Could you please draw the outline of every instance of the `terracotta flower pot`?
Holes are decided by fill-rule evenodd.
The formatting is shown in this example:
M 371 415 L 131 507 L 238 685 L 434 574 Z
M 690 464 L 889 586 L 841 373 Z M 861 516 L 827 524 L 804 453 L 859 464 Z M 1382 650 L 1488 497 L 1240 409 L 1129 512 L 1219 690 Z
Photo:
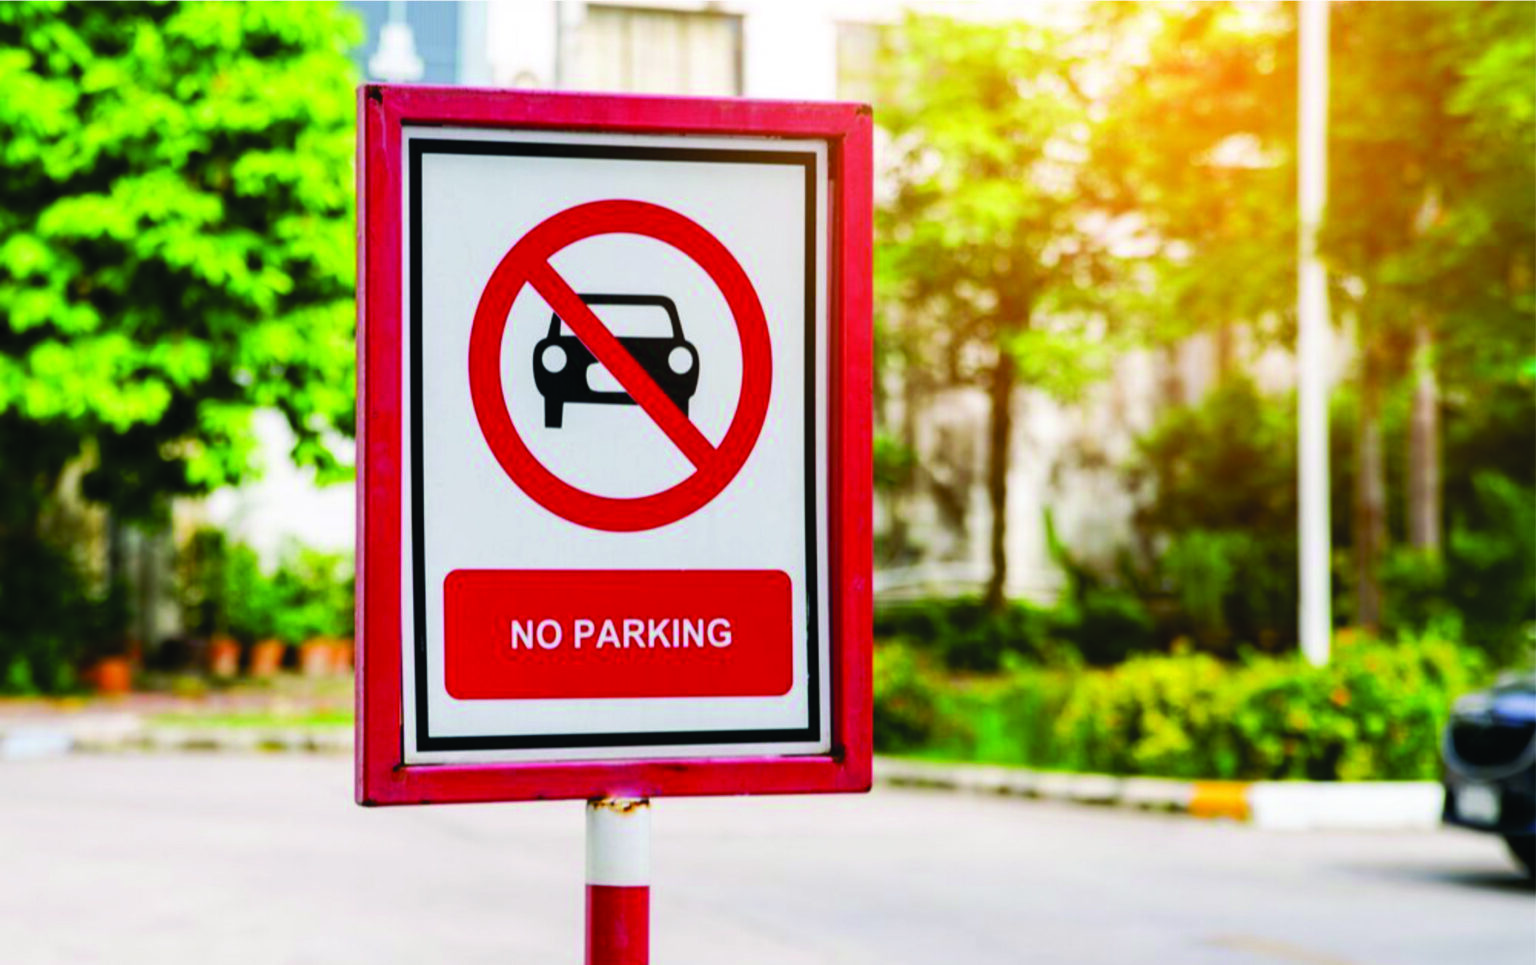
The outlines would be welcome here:
M 239 671 L 241 648 L 236 640 L 227 636 L 215 636 L 209 642 L 207 651 L 209 672 L 216 677 L 225 678 L 234 677 Z
M 332 640 L 320 636 L 304 642 L 300 647 L 300 665 L 303 675 L 309 677 L 328 676 L 336 671 L 336 648 Z
M 265 639 L 254 644 L 251 649 L 248 673 L 250 677 L 263 679 L 275 676 L 280 670 L 286 646 L 278 639 Z
M 132 689 L 132 662 L 128 656 L 112 656 L 98 659 L 87 670 L 85 676 L 92 684 L 96 692 L 101 695 L 122 695 L 130 693 Z

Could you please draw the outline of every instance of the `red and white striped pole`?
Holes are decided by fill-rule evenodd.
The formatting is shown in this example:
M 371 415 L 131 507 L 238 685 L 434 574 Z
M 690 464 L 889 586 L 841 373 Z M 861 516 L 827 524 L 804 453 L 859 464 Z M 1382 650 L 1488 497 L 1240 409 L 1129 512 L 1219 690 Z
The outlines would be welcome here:
M 586 803 L 586 965 L 649 965 L 650 802 L 646 799 L 602 799 Z

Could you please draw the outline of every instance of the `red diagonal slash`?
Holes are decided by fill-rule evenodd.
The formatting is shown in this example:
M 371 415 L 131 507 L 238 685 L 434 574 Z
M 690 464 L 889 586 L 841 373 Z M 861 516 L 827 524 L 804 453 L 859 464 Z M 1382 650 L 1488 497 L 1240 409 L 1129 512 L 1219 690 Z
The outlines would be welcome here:
M 528 276 L 531 284 L 599 362 L 603 364 L 635 402 L 655 421 L 658 426 L 696 468 L 703 469 L 715 454 L 715 447 L 680 410 L 580 297 L 546 260 L 532 267 Z
M 475 416 L 493 454 L 512 481 L 540 506 L 577 525 L 615 532 L 635 532 L 675 523 L 701 509 L 729 485 L 748 459 L 763 427 L 772 391 L 772 345 L 761 303 L 745 271 L 720 241 L 695 222 L 673 210 L 641 201 L 611 199 L 584 203 L 552 215 L 519 239 L 499 262 L 477 304 L 469 342 L 468 375 Z M 641 403 L 650 402 L 645 410 L 694 464 L 694 473 L 666 490 L 639 497 L 606 497 L 587 492 L 561 479 L 534 456 L 511 421 L 500 361 L 511 307 L 523 288 L 530 287 L 571 323 L 595 358 L 604 361 Z M 734 415 L 718 447 L 711 447 L 654 384 L 618 341 L 551 267 L 552 255 L 585 238 L 611 234 L 638 235 L 667 244 L 698 264 L 724 295 L 742 345 L 742 384 Z

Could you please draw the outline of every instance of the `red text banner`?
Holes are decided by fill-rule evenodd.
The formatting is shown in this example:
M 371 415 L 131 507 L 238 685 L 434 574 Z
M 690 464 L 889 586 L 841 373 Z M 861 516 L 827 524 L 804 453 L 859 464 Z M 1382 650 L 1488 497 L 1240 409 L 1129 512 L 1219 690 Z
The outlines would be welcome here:
M 456 699 L 531 699 L 779 696 L 790 691 L 793 680 L 792 586 L 787 574 L 774 570 L 558 571 L 455 570 L 445 580 L 446 690 Z

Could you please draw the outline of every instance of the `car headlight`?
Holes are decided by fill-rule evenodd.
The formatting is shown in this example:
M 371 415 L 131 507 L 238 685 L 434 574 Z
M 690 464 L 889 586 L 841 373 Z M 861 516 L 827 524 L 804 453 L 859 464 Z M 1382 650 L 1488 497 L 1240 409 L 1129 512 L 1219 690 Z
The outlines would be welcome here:
M 545 371 L 557 373 L 563 370 L 567 363 L 567 356 L 565 350 L 558 345 L 548 345 L 540 355 L 541 364 Z
M 1474 693 L 1459 698 L 1452 704 L 1452 715 L 1459 717 L 1479 716 L 1487 713 L 1492 709 L 1493 701 L 1491 697 L 1484 693 Z
M 693 354 L 686 348 L 680 346 L 671 350 L 668 356 L 668 365 L 673 372 L 679 375 L 685 374 L 693 368 Z

